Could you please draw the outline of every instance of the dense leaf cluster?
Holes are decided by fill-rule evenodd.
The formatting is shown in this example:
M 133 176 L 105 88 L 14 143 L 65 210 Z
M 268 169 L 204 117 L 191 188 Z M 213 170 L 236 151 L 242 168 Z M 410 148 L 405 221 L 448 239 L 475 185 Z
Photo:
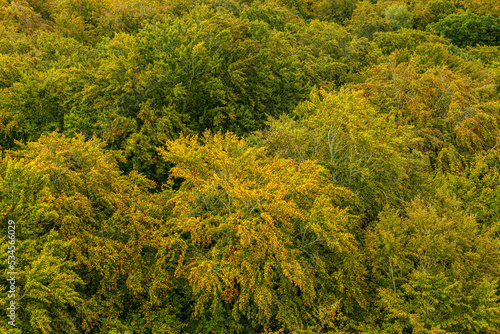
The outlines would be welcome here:
M 500 4 L 495 0 L 253 0 L 19 0 L 0 0 L 0 226 L 0 271 L 8 277 L 8 220 L 16 221 L 16 328 L 1 320 L 0 333 L 348 333 L 481 334 L 500 333 Z M 0 288 L 0 308 L 8 308 L 7 283 Z

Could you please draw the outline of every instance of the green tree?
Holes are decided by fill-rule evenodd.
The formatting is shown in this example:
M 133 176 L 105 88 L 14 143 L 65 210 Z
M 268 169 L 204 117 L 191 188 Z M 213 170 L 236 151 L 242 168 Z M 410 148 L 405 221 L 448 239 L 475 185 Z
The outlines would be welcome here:
M 391 31 L 391 23 L 382 16 L 383 8 L 383 3 L 374 4 L 368 1 L 360 1 L 356 7 L 349 22 L 349 27 L 357 36 L 362 37 L 371 38 L 375 33 L 385 31 Z
M 467 63 L 455 56 L 438 44 L 433 46 L 424 44 L 417 48 L 416 55 L 407 62 L 398 63 L 395 54 L 390 55 L 390 62 L 378 65 L 370 70 L 372 76 L 364 83 L 358 86 L 364 90 L 366 96 L 382 112 L 394 115 L 397 124 L 413 125 L 417 134 L 422 140 L 415 147 L 428 155 L 434 168 L 441 150 L 453 146 L 454 150 L 465 157 L 472 156 L 474 152 L 493 148 L 496 143 L 496 130 L 500 115 L 493 83 L 495 79 L 495 73 L 473 63 Z
M 20 266 L 20 289 L 32 296 L 21 299 L 21 305 L 27 310 L 22 321 L 27 331 L 84 333 L 104 333 L 133 331 L 139 328 L 146 332 L 152 328 L 162 328 L 167 331 L 175 331 L 183 326 L 176 314 L 181 312 L 169 304 L 158 305 L 155 299 L 162 295 L 169 299 L 183 301 L 173 290 L 173 283 L 168 281 L 172 268 L 154 270 L 159 246 L 167 244 L 168 240 L 156 232 L 163 216 L 167 215 L 161 203 L 166 197 L 153 195 L 148 191 L 154 184 L 136 172 L 125 175 L 118 170 L 116 160 L 120 157 L 103 149 L 104 143 L 96 139 L 87 141 L 81 136 L 71 139 L 53 133 L 41 137 L 39 141 L 29 143 L 20 150 L 10 153 L 12 159 L 3 161 L 5 176 L 2 204 L 4 216 L 15 219 L 22 228 L 18 235 L 20 247 L 18 256 L 22 259 Z M 147 319 L 146 315 L 156 320 L 154 325 Z
M 384 54 L 390 54 L 397 50 L 406 50 L 411 55 L 421 44 L 428 43 L 443 43 L 444 39 L 428 32 L 417 30 L 403 28 L 397 31 L 385 32 L 379 32 L 374 35 L 374 41 Z
M 0 93 L 5 100 L 2 101 L 3 116 L 5 125 L 4 131 L 4 135 L 9 138 L 6 147 L 12 147 L 12 139 L 20 139 L 24 142 L 36 140 L 43 132 L 50 132 L 55 130 L 64 131 L 64 120 L 65 108 L 63 105 L 66 99 L 65 93 L 66 85 L 70 72 L 63 70 L 50 70 L 46 71 L 36 71 L 21 74 L 19 80 Z
M 36 12 L 27 3 L 10 1 L 5 3 L 0 3 L 0 19 L 2 23 L 8 25 L 13 29 L 21 33 L 30 35 L 41 30 L 49 30 L 49 24 L 40 14 Z
M 429 7 L 430 11 L 430 12 L 433 16 L 435 22 L 439 21 L 439 20 L 443 19 L 449 15 L 454 14 L 458 11 L 453 2 L 454 1 L 446 0 L 433 0 L 428 2 L 427 6 Z
M 333 21 L 339 24 L 343 24 L 347 20 L 351 18 L 355 9 L 357 5 L 357 0 L 326 0 L 322 1 L 314 1 L 312 5 L 312 11 L 317 19 L 324 20 Z
M 65 332 L 70 333 L 77 333 L 77 320 L 75 308 L 83 300 L 77 290 L 84 283 L 75 272 L 75 263 L 68 259 L 70 242 L 62 240 L 59 233 L 51 229 L 51 223 L 59 216 L 51 202 L 55 199 L 51 196 L 49 188 L 49 178 L 24 160 L 4 158 L 1 163 L 0 172 L 0 182 L 2 186 L 0 198 L 2 229 L 6 233 L 1 239 L 1 269 L 6 277 L 11 277 L 8 272 L 17 272 L 15 285 L 16 315 L 16 325 L 22 332 L 37 333 Z M 12 248 L 7 237 L 7 225 L 9 220 L 15 221 L 15 242 Z M 4 309 L 11 300 L 2 286 L 1 304 Z M 14 270 L 8 266 L 8 255 L 15 256 Z
M 347 187 L 358 196 L 357 201 L 358 210 L 365 215 L 365 222 L 373 219 L 386 203 L 399 203 L 403 199 L 409 200 L 416 189 L 425 167 L 425 163 L 417 152 L 410 153 L 409 146 L 413 139 L 409 128 L 402 127 L 397 128 L 392 118 L 385 115 L 378 115 L 376 109 L 359 92 L 342 89 L 340 91 L 330 93 L 323 91 L 311 93 L 310 101 L 304 102 L 296 108 L 297 121 L 286 116 L 271 121 L 269 131 L 264 134 L 264 145 L 268 146 L 273 153 L 299 161 L 308 159 L 315 160 L 330 171 L 330 182 Z
M 500 214 L 499 210 L 500 196 L 499 190 L 500 179 L 499 162 L 500 162 L 498 149 L 496 148 L 483 152 L 479 152 L 471 159 L 467 167 L 461 173 L 457 169 L 457 163 L 453 164 L 454 161 L 443 161 L 442 164 L 446 166 L 445 173 L 438 178 L 440 181 L 440 186 L 451 194 L 457 194 L 463 203 L 463 209 L 467 212 L 475 215 L 477 222 L 486 226 L 491 227 L 498 226 Z
M 385 333 L 416 332 L 421 333 L 447 333 L 465 331 L 472 333 L 496 333 L 500 330 L 499 314 L 500 310 L 497 289 L 499 271 L 498 260 L 498 239 L 494 238 L 494 231 L 480 228 L 473 217 L 463 212 L 459 203 L 448 197 L 443 197 L 429 203 L 417 198 L 402 211 L 388 209 L 380 215 L 380 220 L 367 235 L 366 242 L 378 297 L 373 300 L 382 317 L 377 327 Z
M 390 24 L 393 29 L 396 30 L 403 28 L 411 28 L 412 24 L 412 20 L 413 16 L 411 12 L 407 9 L 406 5 L 393 4 L 384 9 L 383 14 L 384 18 L 389 21 Z
M 459 14 L 452 14 L 431 25 L 430 28 L 450 39 L 456 45 L 460 47 L 483 45 L 500 45 L 500 18 L 495 18 L 491 16 L 480 16 L 470 11 Z
M 169 18 L 162 23 L 150 24 L 135 35 L 122 33 L 100 44 L 101 56 L 100 65 L 78 95 L 70 116 L 73 120 L 71 131 L 76 132 L 81 123 L 95 126 L 92 130 L 108 142 L 110 148 L 124 150 L 129 160 L 128 170 L 135 168 L 145 172 L 152 178 L 158 180 L 162 178 L 162 166 L 157 165 L 156 147 L 166 140 L 174 138 L 182 131 L 200 132 L 207 128 L 233 131 L 240 134 L 264 127 L 266 115 L 277 115 L 291 111 L 310 89 L 287 34 L 270 29 L 269 25 L 261 21 L 251 21 L 216 12 L 202 5 L 185 18 Z
M 369 66 L 369 64 L 376 62 L 380 54 L 375 44 L 363 37 L 357 38 L 348 32 L 348 30 L 333 22 L 325 22 L 314 20 L 307 24 L 303 24 L 296 26 L 294 34 L 297 42 L 296 51 L 300 58 L 304 68 L 308 80 L 314 85 L 318 87 L 331 88 L 335 88 L 339 87 L 347 82 L 353 81 L 355 77 Z

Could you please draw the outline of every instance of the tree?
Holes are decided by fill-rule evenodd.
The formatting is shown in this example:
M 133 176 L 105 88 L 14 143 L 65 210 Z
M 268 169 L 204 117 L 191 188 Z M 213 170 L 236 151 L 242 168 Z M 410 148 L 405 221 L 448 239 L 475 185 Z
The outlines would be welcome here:
M 378 46 L 384 54 L 390 54 L 397 50 L 407 50 L 410 55 L 417 49 L 417 47 L 425 43 L 443 43 L 444 39 L 430 33 L 423 31 L 403 28 L 397 31 L 375 33 L 373 40 Z
M 345 1 L 341 0 L 327 0 L 323 1 L 317 1 L 313 2 L 312 7 L 312 11 L 318 19 L 322 20 L 333 21 L 339 24 L 343 24 L 347 20 L 351 18 L 355 9 L 357 5 L 358 0 L 349 0 Z
M 348 30 L 333 22 L 325 22 L 314 20 L 307 24 L 301 24 L 294 27 L 294 33 L 297 43 L 296 51 L 300 58 L 302 63 L 308 80 L 317 87 L 330 88 L 337 88 L 344 84 L 353 80 L 356 76 L 379 58 L 380 54 L 375 44 L 369 41 L 365 37 L 357 38 L 348 32 Z
M 8 99 L 3 101 L 4 112 L 7 111 L 3 116 L 6 124 L 5 135 L 17 139 L 21 139 L 25 142 L 32 140 L 36 140 L 43 132 L 49 132 L 57 129 L 63 132 L 64 128 L 64 110 L 62 106 L 64 99 L 64 83 L 66 75 L 60 71 L 48 71 L 22 75 L 20 80 L 12 84 L 9 90 L 1 93 Z
M 389 31 L 391 30 L 391 26 L 388 20 L 385 19 L 382 15 L 383 7 L 383 3 L 374 4 L 368 1 L 360 1 L 356 7 L 349 22 L 349 26 L 350 30 L 360 37 L 371 38 L 376 32 Z
M 24 142 L 37 140 L 41 134 L 57 130 L 64 133 L 72 122 L 68 118 L 71 107 L 71 103 L 80 87 L 75 84 L 80 79 L 81 71 L 77 68 L 89 64 L 91 57 L 90 49 L 73 39 L 65 38 L 56 33 L 41 32 L 34 36 L 22 39 L 17 35 L 10 35 L 5 44 L 11 46 L 0 58 L 11 64 L 5 67 L 0 94 L 2 98 L 0 104 L 0 111 L 3 134 L 0 142 L 4 148 L 14 148 L 16 140 Z M 11 67 L 16 64 L 15 68 Z
M 429 1 L 427 5 L 433 17 L 433 21 L 436 22 L 448 16 L 457 12 L 457 9 L 454 4 L 453 1 L 447 0 L 431 0 L 433 1 Z
M 473 157 L 465 170 L 461 173 L 457 172 L 452 163 L 446 161 L 450 168 L 438 178 L 442 187 L 451 194 L 457 194 L 457 196 L 463 203 L 463 209 L 467 212 L 474 215 L 478 223 L 488 227 L 493 227 L 498 226 L 499 221 L 499 210 L 500 194 L 498 190 L 500 182 L 500 172 L 498 167 L 499 159 L 499 153 L 497 148 L 483 152 L 479 152 Z
M 83 300 L 77 290 L 84 282 L 75 272 L 75 263 L 68 259 L 70 242 L 61 240 L 60 233 L 50 229 L 51 222 L 59 217 L 52 203 L 54 199 L 49 190 L 49 178 L 24 160 L 3 158 L 0 168 L 0 181 L 2 188 L 0 195 L 2 230 L 7 231 L 8 220 L 13 222 L 15 240 L 13 249 L 6 236 L 0 238 L 2 247 L 1 269 L 7 277 L 11 277 L 8 272 L 16 272 L 15 277 L 16 327 L 25 332 L 47 333 L 54 332 L 78 333 L 75 308 Z M 7 298 L 7 291 L 1 290 L 1 305 L 6 309 L 11 298 Z M 10 255 L 14 257 L 14 271 L 7 263 L 12 263 Z
M 391 62 L 375 66 L 371 71 L 373 76 L 358 87 L 364 89 L 365 94 L 381 111 L 394 115 L 397 124 L 413 125 L 418 135 L 422 140 L 417 148 L 428 154 L 434 167 L 440 151 L 452 145 L 458 153 L 466 157 L 477 151 L 484 150 L 494 147 L 496 140 L 496 130 L 500 115 L 493 87 L 494 73 L 472 63 L 467 63 L 445 50 L 437 51 L 443 47 L 421 45 L 416 49 L 417 56 L 410 58 L 409 62 L 398 63 L 394 54 L 390 56 Z M 425 53 L 425 57 L 419 55 Z
M 18 32 L 30 35 L 40 30 L 49 30 L 49 23 L 38 13 L 33 10 L 30 6 L 19 2 L 10 2 L 7 4 L 1 4 L 0 11 L 0 19 L 3 24 L 7 24 Z
M 473 0 L 467 1 L 461 0 L 457 3 L 461 7 L 469 10 L 480 15 L 490 15 L 498 17 L 500 14 L 500 6 L 497 1 L 491 0 Z
M 426 165 L 418 154 L 410 153 L 403 143 L 411 143 L 413 139 L 410 129 L 403 127 L 397 129 L 392 118 L 377 114 L 376 109 L 358 92 L 345 89 L 339 91 L 330 93 L 325 91 L 311 93 L 310 100 L 298 106 L 295 111 L 297 121 L 285 116 L 271 121 L 269 131 L 263 134 L 264 144 L 269 147 L 273 153 L 299 161 L 310 159 L 316 161 L 327 168 L 330 173 L 330 182 L 347 187 L 358 196 L 357 207 L 364 216 L 365 222 L 373 219 L 386 203 L 399 203 L 403 198 L 410 199 Z
M 378 327 L 385 333 L 409 332 L 432 333 L 444 333 L 466 331 L 473 333 L 496 332 L 500 329 L 497 287 L 498 281 L 498 239 L 494 238 L 494 230 L 480 229 L 473 217 L 460 210 L 460 203 L 448 197 L 439 197 L 430 204 L 421 199 L 416 199 L 402 211 L 388 209 L 380 215 L 380 220 L 367 235 L 366 241 L 374 281 L 378 295 L 375 302 L 382 315 Z
M 451 14 L 430 26 L 431 29 L 451 39 L 454 44 L 460 47 L 483 45 L 500 45 L 500 19 L 489 16 L 480 16 L 470 11 L 459 14 Z
M 266 116 L 290 112 L 310 89 L 299 61 L 286 34 L 272 30 L 267 23 L 236 18 L 229 14 L 219 13 L 202 6 L 183 18 L 167 18 L 163 23 L 149 24 L 136 35 L 122 33 L 101 44 L 102 53 L 98 69 L 88 74 L 92 77 L 77 95 L 71 117 L 83 123 L 96 125 L 92 130 L 107 141 L 111 149 L 122 149 L 130 159 L 126 171 L 135 167 L 157 181 L 164 178 L 164 167 L 157 164 L 156 150 L 165 140 L 174 138 L 182 131 L 200 132 L 207 128 L 229 130 L 241 134 L 264 127 Z
M 412 17 L 413 17 L 412 13 L 408 11 L 406 5 L 393 4 L 387 7 L 383 12 L 384 18 L 388 20 L 393 29 L 396 30 L 403 28 L 411 28 L 412 24 Z
M 363 308 L 363 268 L 359 262 L 357 244 L 352 233 L 354 220 L 347 210 L 335 204 L 350 194 L 346 189 L 331 187 L 323 180 L 321 168 L 310 161 L 296 162 L 283 158 L 267 156 L 264 148 L 252 148 L 232 134 L 212 134 L 205 132 L 203 138 L 184 137 L 168 142 L 166 148 L 160 150 L 162 157 L 176 165 L 171 171 L 172 178 L 179 178 L 183 182 L 170 201 L 173 215 L 168 224 L 176 228 L 185 243 L 180 273 L 188 279 L 194 296 L 194 313 L 191 319 L 193 329 L 202 332 L 242 331 L 248 333 L 282 329 L 287 331 L 310 330 L 319 331 L 336 328 L 344 319 L 342 313 Z
M 170 240 L 156 232 L 162 218 L 166 213 L 161 204 L 165 196 L 154 196 L 149 191 L 154 184 L 136 172 L 125 175 L 118 170 L 116 160 L 120 157 L 103 149 L 105 144 L 97 139 L 86 141 L 81 135 L 71 139 L 53 133 L 41 137 L 39 141 L 29 143 L 20 150 L 10 153 L 11 159 L 3 162 L 2 167 L 6 168 L 4 194 L 2 201 L 3 212 L 10 217 L 14 217 L 23 228 L 17 236 L 21 245 L 20 251 L 30 252 L 31 256 L 21 256 L 20 274 L 23 280 L 20 286 L 22 291 L 31 293 L 32 297 L 22 299 L 21 305 L 31 313 L 25 313 L 26 320 L 23 325 L 44 332 L 81 332 L 90 333 L 119 331 L 125 332 L 134 328 L 142 328 L 146 331 L 155 326 L 170 330 L 182 327 L 174 307 L 168 304 L 158 306 L 154 296 L 161 295 L 180 300 L 168 279 L 172 269 L 159 268 L 153 272 L 160 245 L 164 245 Z M 141 319 L 146 315 L 157 319 L 155 325 Z

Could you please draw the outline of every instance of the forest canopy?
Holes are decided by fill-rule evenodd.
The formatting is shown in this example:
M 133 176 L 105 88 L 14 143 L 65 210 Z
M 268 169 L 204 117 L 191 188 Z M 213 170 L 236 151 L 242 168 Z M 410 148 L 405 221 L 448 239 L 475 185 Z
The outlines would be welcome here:
M 20 0 L 0 0 L 0 236 L 0 268 L 4 282 L 0 288 L 0 306 L 7 314 L 0 323 L 0 334 L 96 333 L 117 334 L 231 333 L 500 334 L 500 2 L 493 0 Z

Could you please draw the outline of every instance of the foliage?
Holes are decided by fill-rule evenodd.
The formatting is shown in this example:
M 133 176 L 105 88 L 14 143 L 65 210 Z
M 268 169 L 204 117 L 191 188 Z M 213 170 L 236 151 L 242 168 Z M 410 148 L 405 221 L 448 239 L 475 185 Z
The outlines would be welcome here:
M 71 326 L 64 329 L 76 332 L 97 332 L 99 327 L 109 329 L 132 321 L 130 311 L 147 312 L 149 304 L 138 306 L 137 299 L 145 300 L 148 294 L 144 284 L 152 279 L 143 265 L 154 257 L 158 243 L 154 234 L 155 215 L 145 214 L 157 206 L 155 198 L 147 197 L 151 182 L 135 172 L 124 176 L 117 169 L 115 157 L 103 150 L 103 144 L 96 139 L 86 143 L 81 136 L 69 140 L 54 133 L 49 136 L 43 136 L 38 142 L 30 143 L 22 150 L 15 153 L 20 161 L 6 165 L 20 166 L 21 170 L 35 170 L 40 180 L 33 179 L 41 194 L 31 200 L 36 206 L 11 211 L 19 206 L 7 206 L 6 213 L 20 224 L 34 224 L 40 232 L 30 231 L 28 235 L 17 234 L 17 238 L 31 248 L 38 249 L 39 257 L 32 252 L 34 258 L 26 266 L 26 291 L 41 291 L 31 295 L 38 301 L 33 304 L 33 316 L 39 313 L 41 323 L 31 323 L 35 327 L 45 328 L 45 332 L 50 330 L 49 319 L 54 313 L 48 306 L 52 301 L 60 308 L 66 304 L 73 306 L 71 318 L 64 314 L 57 315 L 65 321 L 71 320 Z M 56 279 L 52 272 L 58 268 L 66 271 L 71 262 L 75 271 L 63 275 L 52 288 L 50 278 Z M 53 291 L 48 300 L 42 284 L 51 289 L 69 289 L 77 283 L 85 284 L 85 289 Z M 47 234 L 51 236 L 47 242 L 37 236 Z M 10 190 L 11 197 L 23 192 Z M 68 249 L 69 253 L 61 256 L 62 249 Z M 50 247 L 57 247 L 58 252 L 52 251 Z M 33 191 L 27 191 L 28 195 L 34 196 Z M 53 298 L 60 295 L 60 302 Z M 46 267 L 46 271 L 39 270 Z
M 76 128 L 70 130 L 76 132 L 81 123 L 96 125 L 88 131 L 96 132 L 108 141 L 113 148 L 125 150 L 126 156 L 131 158 L 131 168 L 139 169 L 154 178 L 160 177 L 157 170 L 163 167 L 156 165 L 156 149 L 167 139 L 175 138 L 181 131 L 201 131 L 207 128 L 230 130 L 241 133 L 261 128 L 267 115 L 274 115 L 291 110 L 309 89 L 292 47 L 285 34 L 271 30 L 266 23 L 235 18 L 201 7 L 188 18 L 173 18 L 161 23 L 147 25 L 137 36 L 121 33 L 101 44 L 102 55 L 98 69 L 92 74 L 93 78 L 78 95 L 72 118 Z
M 447 0 L 433 0 L 428 2 L 427 6 L 429 7 L 431 15 L 433 16 L 435 22 L 439 21 L 443 19 L 449 15 L 454 14 L 456 11 L 456 7 L 453 1 Z
M 438 59 L 430 60 L 429 64 L 416 64 L 417 59 L 422 62 L 422 57 L 412 57 L 409 62 L 398 63 L 392 55 L 390 62 L 376 66 L 371 71 L 372 77 L 361 85 L 369 99 L 385 113 L 393 114 L 398 124 L 407 124 L 415 126 L 418 135 L 422 140 L 419 145 L 419 149 L 430 154 L 432 164 L 441 150 L 452 145 L 455 151 L 464 154 L 469 154 L 475 151 L 489 149 L 495 146 L 496 140 L 496 131 L 500 115 L 497 102 L 494 97 L 491 72 L 476 73 L 477 78 L 471 80 L 469 75 L 460 75 L 458 71 L 452 71 L 440 59 L 441 65 L 434 65 Z M 427 54 L 432 58 L 432 53 L 426 50 Z
M 410 142 L 414 139 L 402 133 L 402 128 L 398 130 L 390 117 L 376 115 L 376 111 L 359 92 L 342 90 L 336 93 L 328 93 L 324 91 L 312 93 L 309 101 L 298 106 L 295 113 L 300 117 L 295 121 L 287 117 L 271 121 L 269 132 L 266 136 L 265 145 L 271 147 L 275 154 L 301 161 L 308 159 L 314 160 L 328 168 L 332 183 L 346 186 L 358 196 L 358 204 L 363 213 L 373 217 L 385 205 L 399 203 L 402 198 L 411 198 L 412 190 L 419 177 L 420 169 L 425 168 L 425 163 L 421 161 L 419 155 L 410 153 L 403 145 L 405 141 Z M 404 183 L 404 188 L 397 188 Z
M 380 327 L 384 332 L 417 331 L 423 333 L 439 333 L 458 332 L 466 330 L 472 333 L 497 332 L 499 314 L 497 289 L 498 273 L 498 242 L 488 230 L 480 230 L 473 217 L 464 214 L 453 200 L 445 199 L 439 204 L 430 204 L 416 198 L 403 212 L 388 210 L 381 214 L 380 221 L 367 235 L 367 246 L 371 259 L 372 272 L 377 286 L 378 297 L 375 303 L 386 319 Z
M 389 21 L 383 17 L 382 13 L 383 11 L 383 4 L 381 3 L 374 4 L 368 1 L 360 1 L 356 7 L 349 22 L 350 29 L 358 36 L 361 37 L 371 38 L 376 33 L 378 32 L 391 31 L 391 25 Z
M 451 39 L 454 44 L 460 47 L 483 45 L 487 45 L 496 46 L 500 45 L 500 18 L 495 18 L 491 16 L 480 16 L 470 11 L 467 11 L 461 14 L 451 14 L 435 23 L 429 26 L 437 32 Z
M 16 222 L 16 328 L 0 320 L 0 333 L 159 333 L 378 333 L 500 333 L 500 251 L 500 1 L 494 0 L 141 0 L 0 0 L 0 225 L 5 233 L 9 219 Z M 6 234 L 0 235 L 0 269 L 6 279 L 13 253 Z M 0 306 L 6 310 L 8 282 L 0 286 Z
M 392 32 L 379 32 L 374 35 L 374 41 L 384 54 L 390 54 L 397 50 L 405 49 L 413 53 L 419 45 L 426 43 L 430 43 L 443 42 L 443 40 L 432 34 L 422 31 L 402 28 L 400 30 Z
M 323 20 L 333 21 L 339 24 L 341 24 L 345 21 L 351 18 L 355 9 L 357 5 L 358 0 L 327 0 L 323 1 L 314 1 L 312 5 L 312 10 L 316 18 Z
M 205 132 L 201 146 L 196 137 L 183 137 L 168 143 L 166 149 L 160 151 L 162 156 L 175 164 L 171 176 L 183 179 L 182 185 L 171 200 L 173 215 L 171 223 L 186 236 L 186 249 L 192 249 L 181 264 L 196 297 L 195 313 L 202 321 L 197 330 L 207 331 L 211 326 L 219 331 L 236 330 L 249 332 L 283 328 L 292 331 L 308 328 L 320 330 L 335 327 L 336 313 L 362 306 L 363 300 L 358 294 L 362 288 L 363 267 L 359 263 L 357 244 L 351 232 L 354 218 L 344 209 L 336 205 L 348 190 L 325 186 L 321 169 L 310 161 L 296 162 L 277 157 L 266 157 L 264 149 L 248 147 L 245 142 L 228 133 L 224 135 Z M 331 320 L 317 319 L 318 315 L 327 316 L 330 311 Z M 330 302 L 337 306 L 327 312 Z M 299 311 L 304 307 L 310 310 L 306 313 Z
M 410 28 L 412 25 L 412 13 L 408 11 L 406 5 L 399 5 L 395 4 L 389 6 L 383 11 L 383 15 L 390 23 L 393 29 L 397 30 L 403 28 Z

